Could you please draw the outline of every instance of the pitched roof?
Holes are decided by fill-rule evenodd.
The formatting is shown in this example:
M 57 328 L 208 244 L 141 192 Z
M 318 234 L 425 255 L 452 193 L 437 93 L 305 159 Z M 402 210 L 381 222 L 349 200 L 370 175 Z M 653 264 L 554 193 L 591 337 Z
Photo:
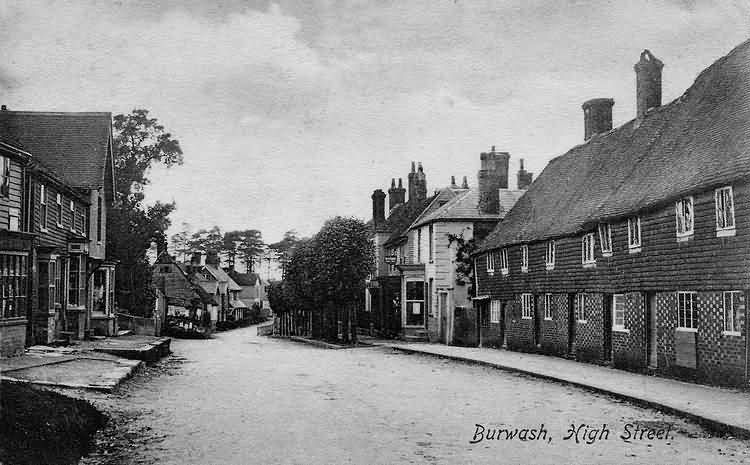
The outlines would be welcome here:
M 607 133 L 599 135 L 552 160 L 522 198 L 479 247 L 479 252 L 517 243 L 536 241 L 583 232 L 592 228 L 597 222 L 621 219 L 638 211 L 666 204 L 688 194 L 747 179 L 750 174 L 750 39 L 704 70 L 682 96 L 669 104 L 651 111 L 641 120 L 633 120 Z
M 481 211 L 479 207 L 479 191 L 476 187 L 462 192 L 458 192 L 456 196 L 440 207 L 420 216 L 413 224 L 411 228 L 418 227 L 430 223 L 438 221 L 479 221 L 498 220 L 503 218 L 512 207 L 515 202 L 525 191 L 500 190 L 500 210 L 499 214 L 490 214 Z
M 260 275 L 256 273 L 240 273 L 235 270 L 229 270 L 226 271 L 229 276 L 240 286 L 255 286 L 257 282 L 262 281 Z
M 101 188 L 105 186 L 105 177 L 108 169 L 112 170 L 110 152 L 111 126 L 111 113 L 33 112 L 11 111 L 0 111 L 0 134 L 14 141 L 56 173 L 66 182 L 73 187 L 84 188 Z
M 217 281 L 227 283 L 228 287 L 230 291 L 241 291 L 242 289 L 221 267 L 214 265 L 207 264 L 203 267 L 207 270 L 212 274 Z
M 421 201 L 412 201 L 396 206 L 391 212 L 385 223 L 387 226 L 386 232 L 390 234 L 385 244 L 386 246 L 395 245 L 413 222 L 430 204 L 434 198 L 433 196 Z M 378 231 L 382 230 L 378 227 Z

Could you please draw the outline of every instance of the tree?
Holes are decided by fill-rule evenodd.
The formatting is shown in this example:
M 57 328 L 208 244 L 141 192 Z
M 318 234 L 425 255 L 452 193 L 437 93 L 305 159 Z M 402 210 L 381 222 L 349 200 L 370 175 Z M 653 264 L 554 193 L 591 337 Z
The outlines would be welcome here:
M 246 269 L 246 273 L 250 273 L 254 271 L 254 265 L 257 257 L 259 257 L 264 251 L 265 246 L 262 240 L 262 236 L 259 230 L 251 229 L 240 232 L 240 241 L 237 249 L 239 257 L 245 262 Z
M 285 233 L 281 241 L 268 245 L 268 248 L 276 254 L 282 270 L 282 275 L 285 275 L 287 266 L 296 246 L 301 240 L 298 236 L 296 231 L 290 230 Z
M 224 237 L 219 226 L 214 226 L 209 229 L 200 229 L 192 235 L 189 241 L 189 247 L 192 253 L 199 252 L 206 255 L 209 252 L 221 252 L 224 241 Z
M 175 255 L 183 262 L 188 260 L 188 255 L 190 252 L 190 245 L 189 241 L 191 237 L 190 226 L 188 223 L 183 222 L 181 231 L 171 236 L 170 241 L 171 248 Z
M 176 208 L 174 203 L 157 203 L 151 207 L 144 206 L 142 188 L 149 183 L 148 171 L 157 162 L 169 167 L 182 164 L 182 151 L 179 144 L 155 118 L 149 118 L 147 110 L 137 109 L 126 115 L 116 115 L 113 119 L 113 149 L 116 183 L 114 207 L 107 213 L 107 257 L 118 261 L 115 292 L 120 305 L 136 314 L 149 315 L 153 306 L 153 296 L 150 288 L 151 268 L 145 254 L 153 241 L 161 251 L 166 249 L 166 231 L 170 225 L 169 214 Z
M 461 285 L 469 285 L 468 291 L 469 297 L 474 297 L 474 271 L 472 255 L 477 250 L 477 244 L 474 238 L 467 240 L 462 235 L 448 234 L 449 246 L 456 241 L 456 284 Z

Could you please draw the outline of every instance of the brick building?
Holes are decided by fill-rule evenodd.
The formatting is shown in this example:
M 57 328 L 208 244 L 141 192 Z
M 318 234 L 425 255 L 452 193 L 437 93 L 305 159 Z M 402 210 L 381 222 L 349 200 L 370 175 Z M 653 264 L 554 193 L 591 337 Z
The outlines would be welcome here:
M 748 382 L 748 320 L 746 316 L 750 264 L 750 130 L 750 40 L 704 70 L 685 94 L 667 105 L 661 106 L 661 61 L 645 50 L 636 64 L 637 115 L 630 121 L 612 130 L 612 99 L 594 99 L 583 104 L 585 142 L 551 161 L 514 208 L 481 245 L 474 259 L 479 296 L 493 309 L 493 320 L 502 332 L 499 343 L 511 349 L 575 356 L 581 360 L 604 361 L 626 369 L 645 370 L 718 383 L 741 384 Z

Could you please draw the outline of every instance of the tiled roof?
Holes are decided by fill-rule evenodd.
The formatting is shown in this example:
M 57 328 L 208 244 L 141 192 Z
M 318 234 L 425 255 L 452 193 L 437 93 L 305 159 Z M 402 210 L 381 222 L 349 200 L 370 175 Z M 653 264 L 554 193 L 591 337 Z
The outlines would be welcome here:
M 399 205 L 394 208 L 387 219 L 385 224 L 388 228 L 377 228 L 378 231 L 391 233 L 385 245 L 392 245 L 399 241 L 401 237 L 408 229 L 412 223 L 430 204 L 434 198 L 434 196 L 421 201 L 414 201 Z
M 552 161 L 510 212 L 480 246 L 480 252 L 516 243 L 538 241 L 561 236 L 577 234 L 593 228 L 597 222 L 621 219 L 640 210 L 666 204 L 688 194 L 739 181 L 746 181 L 750 175 L 750 40 L 740 45 L 701 73 L 691 87 L 678 99 L 649 113 L 640 120 L 633 120 L 610 132 L 596 136 Z
M 239 299 L 235 300 L 231 300 L 229 301 L 229 305 L 233 308 L 249 308 L 244 302 Z
M 479 208 L 479 191 L 475 187 L 458 193 L 457 195 L 442 206 L 426 214 L 421 215 L 414 223 L 411 227 L 413 228 L 437 221 L 471 221 L 494 220 L 502 219 L 512 207 L 515 202 L 525 191 L 516 191 L 502 190 L 500 193 L 500 210 L 499 214 L 490 214 L 482 212 Z
M 111 130 L 111 114 L 102 112 L 98 113 L 76 113 L 0 111 L 0 134 L 17 144 L 56 173 L 67 183 L 73 187 L 84 188 L 102 188 L 105 184 L 105 169 L 112 169 L 111 165 L 107 167 Z
M 205 269 L 209 271 L 218 281 L 223 283 L 227 283 L 228 287 L 230 291 L 241 291 L 242 289 L 225 271 L 218 266 L 214 265 L 209 265 L 205 265 Z
M 255 286 L 258 281 L 262 281 L 260 277 L 257 273 L 240 273 L 235 270 L 228 270 L 227 273 L 238 285 L 243 286 Z

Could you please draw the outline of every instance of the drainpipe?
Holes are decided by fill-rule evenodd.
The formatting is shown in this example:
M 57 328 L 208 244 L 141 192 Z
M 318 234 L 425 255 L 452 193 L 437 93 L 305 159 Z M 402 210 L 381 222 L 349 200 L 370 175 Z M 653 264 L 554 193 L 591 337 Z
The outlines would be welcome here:
M 749 375 L 750 367 L 750 320 L 746 310 L 745 317 L 745 334 L 746 346 L 745 369 L 744 377 L 745 387 L 747 387 L 750 383 L 750 379 Z M 748 297 L 750 297 L 750 293 L 746 292 L 745 299 L 746 305 L 746 309 L 747 307 Z

